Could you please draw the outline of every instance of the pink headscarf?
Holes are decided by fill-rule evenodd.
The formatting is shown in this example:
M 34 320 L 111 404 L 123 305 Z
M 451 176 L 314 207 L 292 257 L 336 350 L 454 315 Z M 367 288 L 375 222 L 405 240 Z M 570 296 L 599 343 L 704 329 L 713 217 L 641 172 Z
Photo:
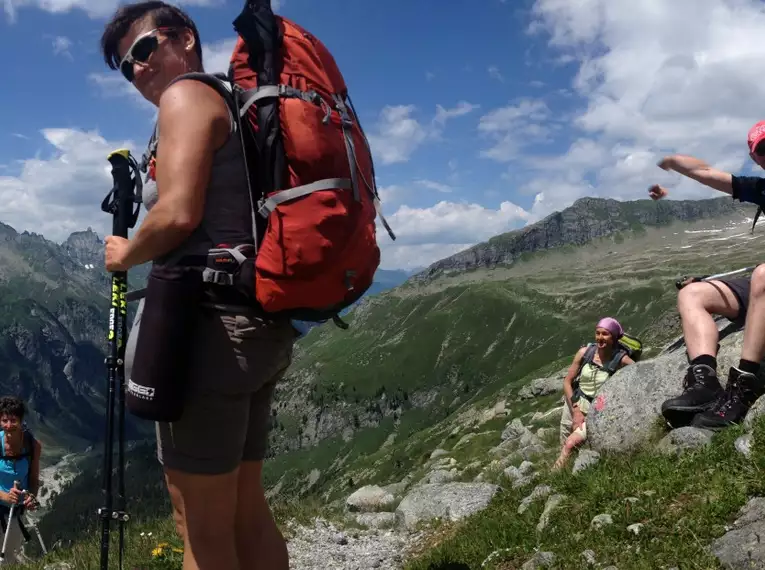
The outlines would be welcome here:
M 596 328 L 602 328 L 608 330 L 613 336 L 616 341 L 623 336 L 623 329 L 619 322 L 615 319 L 610 317 L 606 317 L 597 322 Z

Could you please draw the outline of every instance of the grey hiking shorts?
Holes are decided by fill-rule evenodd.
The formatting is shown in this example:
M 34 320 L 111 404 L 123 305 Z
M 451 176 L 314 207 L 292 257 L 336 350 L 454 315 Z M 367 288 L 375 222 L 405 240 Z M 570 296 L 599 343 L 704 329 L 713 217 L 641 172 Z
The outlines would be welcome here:
M 174 423 L 156 422 L 159 461 L 166 468 L 194 474 L 223 474 L 231 471 L 242 461 L 259 461 L 265 457 L 271 412 L 270 407 L 275 386 L 290 365 L 296 333 L 289 322 L 269 323 L 254 316 L 230 313 L 199 307 L 200 316 L 186 355 L 192 360 L 182 418 Z M 129 378 L 143 306 L 142 299 L 126 347 L 125 376 Z

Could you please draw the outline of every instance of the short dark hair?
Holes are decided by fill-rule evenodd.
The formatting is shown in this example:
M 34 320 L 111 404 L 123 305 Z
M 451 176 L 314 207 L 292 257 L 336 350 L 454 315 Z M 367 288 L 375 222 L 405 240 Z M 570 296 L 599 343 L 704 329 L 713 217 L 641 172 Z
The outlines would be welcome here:
M 150 0 L 121 6 L 107 24 L 101 38 L 101 50 L 106 64 L 112 69 L 118 69 L 120 62 L 118 46 L 121 41 L 135 22 L 150 16 L 157 27 L 170 27 L 187 28 L 191 30 L 194 36 L 196 54 L 202 63 L 202 48 L 197 28 L 192 19 L 181 9 L 159 0 Z
M 25 413 L 25 405 L 21 399 L 11 396 L 6 396 L 1 398 L 0 399 L 0 418 L 4 415 L 13 416 L 23 420 Z

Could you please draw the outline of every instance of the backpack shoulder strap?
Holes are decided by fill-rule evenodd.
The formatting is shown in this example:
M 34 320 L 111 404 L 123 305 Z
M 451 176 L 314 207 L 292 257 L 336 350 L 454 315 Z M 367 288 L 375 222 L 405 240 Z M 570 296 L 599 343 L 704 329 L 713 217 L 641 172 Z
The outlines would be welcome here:
M 628 354 L 626 350 L 619 345 L 619 348 L 615 352 L 611 360 L 608 364 L 603 367 L 609 374 L 609 376 L 612 375 L 619 369 L 619 365 L 623 357 Z
M 579 377 L 584 366 L 593 362 L 594 355 L 597 349 L 596 345 L 593 343 L 587 343 L 587 348 L 585 352 L 582 357 L 576 377 L 577 378 Z

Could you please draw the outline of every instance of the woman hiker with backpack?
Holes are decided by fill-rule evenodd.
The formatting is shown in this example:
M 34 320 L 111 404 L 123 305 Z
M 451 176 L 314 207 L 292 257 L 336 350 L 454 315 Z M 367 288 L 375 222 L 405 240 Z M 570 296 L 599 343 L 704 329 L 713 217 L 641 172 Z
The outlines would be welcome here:
M 36 497 L 39 487 L 40 457 L 42 446 L 24 427 L 23 421 L 25 413 L 24 403 L 16 397 L 0 397 L 0 516 L 3 522 L 0 542 L 5 538 L 11 506 L 22 507 L 26 510 L 35 510 L 38 505 Z M 8 534 L 5 552 L 4 563 L 22 562 L 18 556 L 25 537 L 20 523 L 21 510 L 14 509 L 14 515 Z M 13 486 L 16 481 L 20 482 L 20 489 Z
M 122 5 L 106 25 L 101 41 L 104 60 L 158 109 L 157 135 L 142 196 L 148 212 L 131 240 L 107 235 L 104 260 L 108 271 L 122 271 L 152 261 L 152 273 L 128 338 L 125 359 L 128 408 L 132 397 L 139 416 L 156 421 L 158 459 L 162 464 L 178 533 L 184 541 L 184 569 L 235 570 L 255 568 L 288 569 L 288 550 L 264 495 L 262 476 L 275 385 L 289 367 L 296 334 L 288 318 L 266 318 L 234 289 L 204 284 L 199 275 L 183 275 L 182 257 L 203 255 L 220 244 L 253 244 L 251 205 L 242 149 L 235 119 L 222 95 L 200 80 L 173 80 L 189 72 L 202 72 L 202 44 L 195 24 L 181 9 L 158 0 Z M 166 378 L 151 377 L 169 372 L 175 378 L 169 391 Z
M 560 454 L 552 469 L 559 469 L 563 467 L 574 449 L 586 441 L 586 416 L 594 396 L 607 379 L 619 369 L 634 362 L 618 342 L 624 333 L 622 326 L 615 318 L 605 317 L 598 322 L 595 328 L 595 343 L 579 348 L 563 382 L 565 403 L 560 424 L 560 440 L 562 447 Z M 578 380 L 578 386 L 574 388 L 574 380 Z

